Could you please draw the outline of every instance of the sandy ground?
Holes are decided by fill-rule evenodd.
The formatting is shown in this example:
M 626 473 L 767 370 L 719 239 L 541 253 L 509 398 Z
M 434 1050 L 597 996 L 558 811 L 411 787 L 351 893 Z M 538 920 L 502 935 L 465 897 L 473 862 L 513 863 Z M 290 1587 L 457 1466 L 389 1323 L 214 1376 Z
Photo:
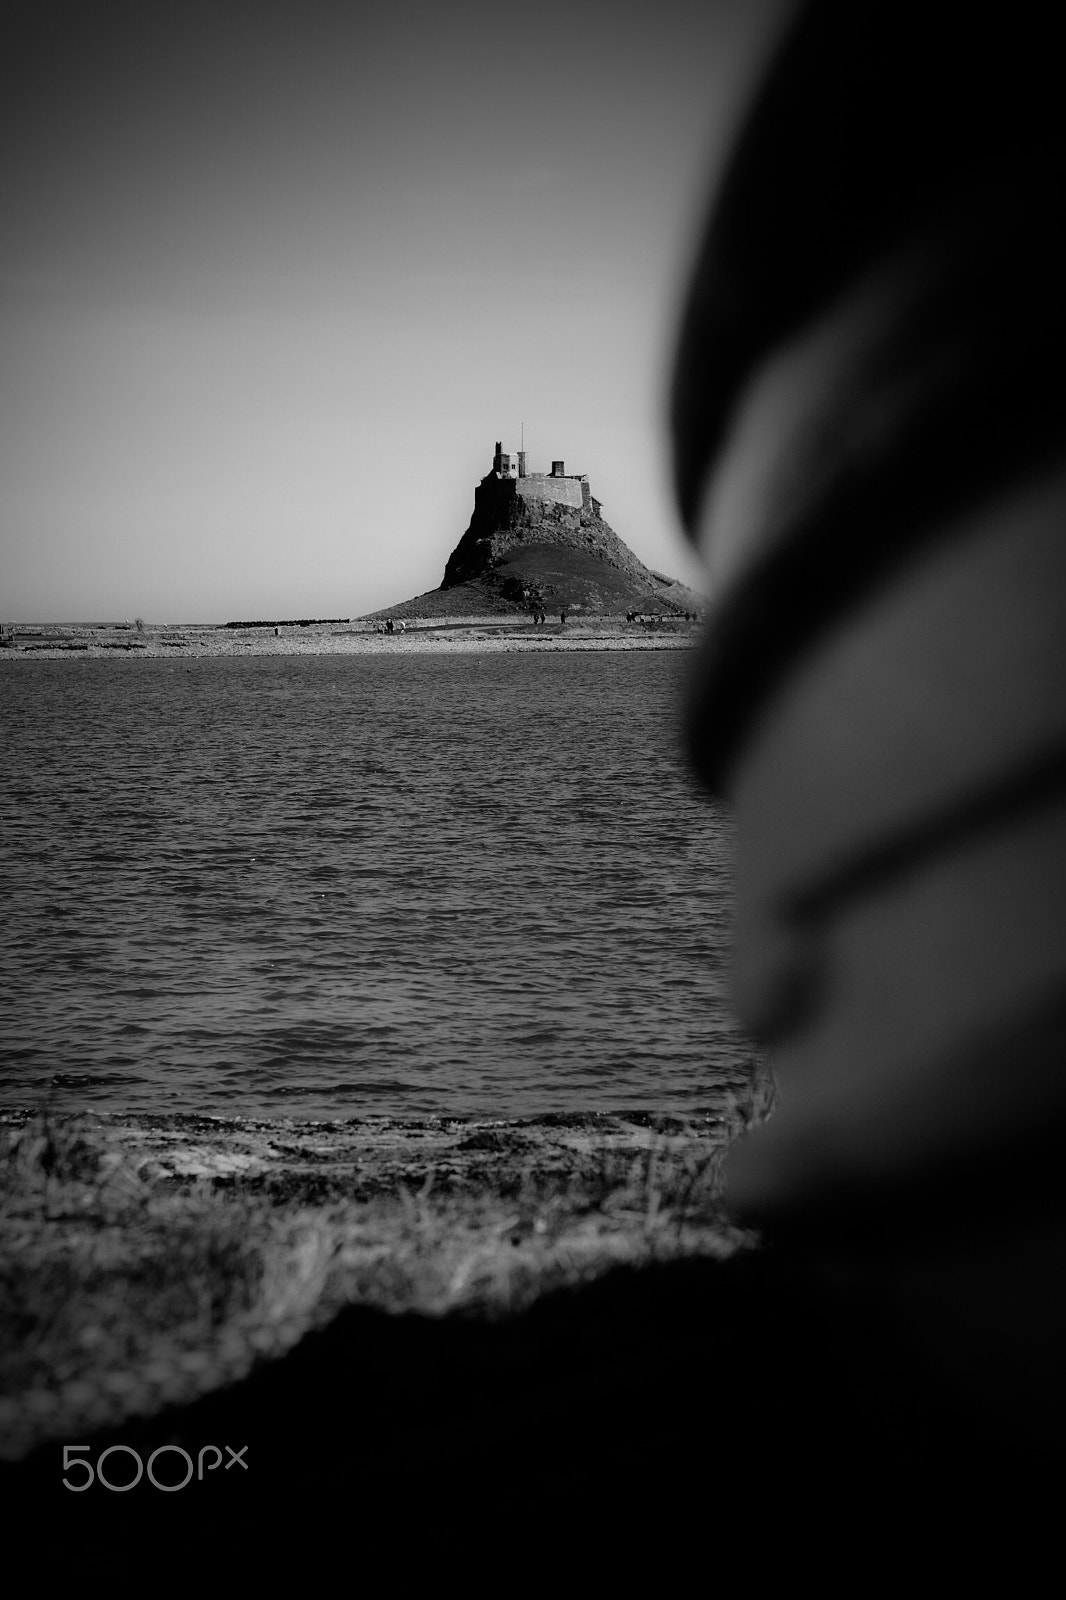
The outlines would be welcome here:
M 436 1316 L 457 1310 L 489 1318 L 523 1310 L 551 1289 L 585 1283 L 620 1263 L 635 1265 L 696 1255 L 725 1258 L 747 1239 L 724 1220 L 718 1196 L 718 1158 L 735 1120 L 696 1115 L 689 1121 L 633 1114 L 547 1117 L 529 1121 L 367 1119 L 337 1124 L 177 1116 L 54 1116 L 26 1111 L 0 1116 L 0 1459 L 15 1460 L 56 1438 L 71 1439 L 194 1400 L 278 1357 L 349 1304 Z
M 413 622 L 389 635 L 366 623 L 244 628 L 182 626 L 164 627 L 43 625 L 39 629 L 19 628 L 4 637 L 0 660 L 120 657 L 183 659 L 221 656 L 349 654 L 543 652 L 603 650 L 687 649 L 698 643 L 699 623 L 679 621 L 627 623 L 624 618 L 571 619 L 534 626 L 526 617 L 461 619 L 445 623 Z

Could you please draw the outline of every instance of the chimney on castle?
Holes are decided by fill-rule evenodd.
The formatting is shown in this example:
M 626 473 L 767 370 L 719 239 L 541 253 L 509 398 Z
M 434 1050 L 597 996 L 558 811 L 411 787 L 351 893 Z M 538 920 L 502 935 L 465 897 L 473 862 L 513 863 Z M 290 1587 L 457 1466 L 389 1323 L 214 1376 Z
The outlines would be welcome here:
M 527 474 L 526 469 L 526 453 L 523 449 L 518 452 L 518 478 L 525 478 Z
M 552 465 L 552 470 L 551 475 L 554 477 L 561 477 L 565 476 L 564 467 L 564 461 L 560 460 L 553 460 Z

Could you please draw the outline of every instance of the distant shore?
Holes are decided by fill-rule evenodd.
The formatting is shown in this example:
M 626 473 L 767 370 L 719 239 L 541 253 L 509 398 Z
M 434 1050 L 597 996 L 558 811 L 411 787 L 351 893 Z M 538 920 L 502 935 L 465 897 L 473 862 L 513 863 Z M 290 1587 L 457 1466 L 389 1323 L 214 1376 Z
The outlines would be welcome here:
M 535 625 L 528 617 L 410 621 L 390 634 L 380 630 L 379 623 L 362 621 L 234 627 L 222 625 L 63 625 L 17 626 L 4 632 L 0 660 L 139 657 L 171 659 L 215 657 L 346 654 L 543 652 L 605 650 L 674 650 L 694 647 L 701 631 L 697 622 L 669 618 L 628 621 L 623 617 L 568 618 Z

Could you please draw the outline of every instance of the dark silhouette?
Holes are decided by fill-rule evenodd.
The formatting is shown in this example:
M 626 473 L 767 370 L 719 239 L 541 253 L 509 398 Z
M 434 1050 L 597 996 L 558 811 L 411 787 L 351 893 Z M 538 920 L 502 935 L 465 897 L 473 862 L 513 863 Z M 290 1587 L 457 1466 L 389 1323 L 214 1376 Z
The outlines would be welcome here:
M 691 751 L 704 782 L 736 808 L 740 849 L 734 993 L 741 1020 L 773 1049 L 779 1097 L 775 1115 L 732 1151 L 727 1189 L 737 1215 L 871 1303 L 929 1356 L 931 1380 L 974 1418 L 1007 1429 L 1026 1463 L 1057 1443 L 1066 1422 L 1066 1214 L 1058 1177 L 1066 1119 L 1066 458 L 1063 96 L 1051 25 L 1043 8 L 820 1 L 803 7 L 749 114 L 710 217 L 683 320 L 673 390 L 676 483 L 686 527 L 709 563 L 715 600 L 692 702 Z M 1007 1496 L 1004 1461 L 988 1468 Z

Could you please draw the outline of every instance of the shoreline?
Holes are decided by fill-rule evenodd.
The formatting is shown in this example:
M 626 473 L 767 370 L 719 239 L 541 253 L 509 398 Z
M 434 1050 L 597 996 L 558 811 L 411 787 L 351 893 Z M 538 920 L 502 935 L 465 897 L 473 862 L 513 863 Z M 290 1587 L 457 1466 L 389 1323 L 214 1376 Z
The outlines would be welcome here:
M 0 1459 L 18 1461 L 62 1438 L 69 1440 L 192 1403 L 280 1358 L 348 1306 L 441 1319 L 457 1314 L 491 1322 L 520 1312 L 556 1289 L 589 1284 L 614 1268 L 697 1257 L 723 1260 L 753 1241 L 723 1215 L 718 1174 L 721 1152 L 748 1112 L 722 1117 L 699 1111 L 684 1119 L 639 1112 L 560 1114 L 518 1119 L 373 1117 L 330 1122 L 175 1114 L 55 1113 L 28 1108 L 0 1113 L 0 1266 L 8 1289 L 0 1323 Z
M 548 653 L 599 650 L 681 650 L 695 648 L 703 631 L 698 623 L 678 621 L 626 622 L 624 618 L 578 618 L 536 626 L 524 617 L 511 620 L 490 617 L 435 622 L 428 620 L 411 622 L 403 632 L 383 633 L 376 623 L 273 625 L 242 628 L 218 625 L 158 626 L 53 626 L 18 629 L 4 637 L 0 660 L 137 658 L 170 660 L 252 656 L 502 653 L 521 652 Z
M 841 1557 L 845 1593 L 871 1553 L 910 1527 L 905 1578 L 929 1561 L 932 1530 L 952 1575 L 972 1542 L 974 1507 L 987 1494 L 992 1528 L 1017 1501 L 1008 1541 L 1012 1574 L 1036 1527 L 1056 1528 L 1054 1448 L 997 1426 L 915 1338 L 803 1240 L 761 1242 L 720 1225 L 713 1155 L 744 1122 L 742 1107 L 730 1125 L 621 1114 L 522 1121 L 285 1123 L 179 1115 L 52 1125 L 24 1111 L 0 1117 L 4 1211 L 5 1355 L 38 1362 L 17 1391 L 0 1382 L 0 1488 L 13 1515 L 54 1528 L 77 1573 L 148 1570 L 164 1549 L 171 1567 L 199 1582 L 225 1559 L 239 1583 L 289 1572 L 304 1585 L 322 1544 L 370 1540 L 390 1578 L 422 1548 L 430 1570 L 498 1548 L 508 1562 L 534 1538 L 564 1571 L 578 1526 L 598 1577 L 612 1560 L 628 1575 L 643 1532 L 662 1556 L 716 1514 L 746 1564 L 770 1531 L 791 1568 L 817 1528 L 828 1534 L 811 1556 L 822 1573 L 828 1549 Z M 398 1159 L 402 1179 L 374 1201 L 261 1206 L 195 1172 L 205 1151 L 239 1168 L 251 1138 L 278 1173 L 295 1162 L 309 1183 L 329 1144 L 355 1173 Z M 564 1150 L 574 1183 L 537 1185 L 545 1149 Z M 437 1196 L 432 1170 L 445 1157 L 473 1188 Z M 411 1299 L 437 1283 L 451 1303 Z M 149 1166 L 170 1165 L 170 1190 Z

